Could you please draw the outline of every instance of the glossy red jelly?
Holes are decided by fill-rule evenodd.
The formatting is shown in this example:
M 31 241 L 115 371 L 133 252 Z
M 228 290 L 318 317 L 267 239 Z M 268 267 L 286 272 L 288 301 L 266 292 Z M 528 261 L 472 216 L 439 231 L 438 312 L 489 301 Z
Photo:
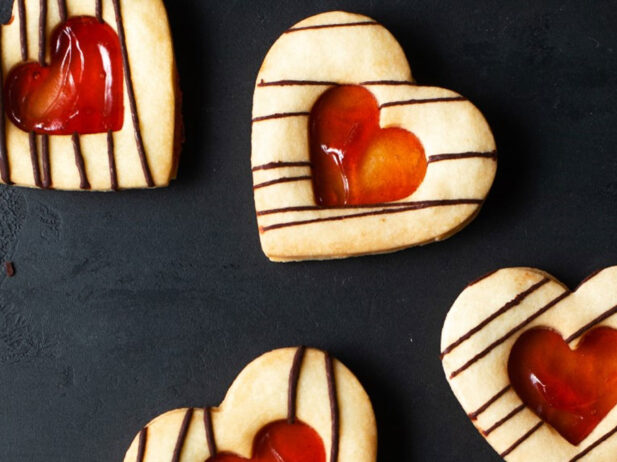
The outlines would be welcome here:
M 37 62 L 28 62 L 17 65 L 8 74 L 4 88 L 7 114 L 11 121 L 24 131 L 53 135 L 86 134 L 121 130 L 123 123 L 124 112 L 123 99 L 123 64 L 120 44 L 117 34 L 109 25 L 100 22 L 94 17 L 80 16 L 69 19 L 54 29 L 51 38 L 51 63 L 44 66 Z
M 568 345 L 557 332 L 546 328 L 538 328 L 527 331 L 516 342 L 511 352 L 508 365 L 509 378 L 514 389 L 525 404 L 573 445 L 577 445 L 587 437 L 617 403 L 617 331 L 607 327 L 599 327 L 585 334 L 575 350 L 571 350 Z
M 279 421 L 268 425 L 259 432 L 254 441 L 252 459 L 246 459 L 233 454 L 223 453 L 209 459 L 205 462 L 325 462 L 326 458 L 324 445 L 320 437 L 314 429 L 304 423 L 298 422 L 290 424 L 285 421 Z
M 315 104 L 310 115 L 309 132 L 314 191 L 317 204 L 324 206 L 338 206 L 382 203 L 402 199 L 412 194 L 422 182 L 426 174 L 427 164 L 423 146 L 414 134 L 401 128 L 381 128 L 379 124 L 380 110 L 377 100 L 370 91 L 360 86 L 347 85 L 334 87 L 323 94 Z

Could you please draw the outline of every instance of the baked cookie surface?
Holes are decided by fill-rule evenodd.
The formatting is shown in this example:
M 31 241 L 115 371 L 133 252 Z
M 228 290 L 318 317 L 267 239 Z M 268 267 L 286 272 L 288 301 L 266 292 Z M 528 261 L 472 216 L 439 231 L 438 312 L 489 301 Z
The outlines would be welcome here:
M 197 462 L 220 460 L 228 461 L 255 457 L 253 450 L 259 447 L 260 435 L 275 426 L 307 435 L 314 455 L 309 460 L 329 462 L 375 462 L 377 443 L 375 418 L 369 398 L 359 382 L 345 366 L 322 351 L 300 347 L 275 350 L 261 356 L 248 365 L 233 382 L 222 404 L 217 408 L 198 409 L 194 408 L 174 410 L 157 417 L 136 436 L 125 456 L 125 462 L 144 462 L 167 461 Z M 281 440 L 280 435 L 269 434 L 267 440 L 276 441 L 279 447 L 274 449 L 279 455 L 299 450 L 288 446 L 295 440 L 304 447 L 310 447 L 306 440 L 295 435 Z M 269 453 L 258 459 L 285 462 L 305 459 L 269 459 L 273 455 Z
M 479 211 L 492 184 L 496 170 L 496 147 L 490 128 L 481 113 L 465 98 L 450 90 L 416 85 L 404 53 L 397 41 L 385 28 L 371 18 L 344 12 L 328 12 L 303 20 L 284 33 L 270 49 L 258 74 L 253 103 L 252 162 L 255 202 L 262 248 L 267 256 L 274 261 L 339 258 L 358 255 L 387 252 L 444 239 L 464 227 Z M 365 89 L 376 101 L 378 124 L 382 130 L 394 128 L 407 130 L 421 142 L 426 171 L 421 182 L 408 196 L 382 202 L 356 200 L 342 205 L 320 205 L 316 192 L 316 166 L 311 157 L 317 142 L 311 139 L 315 105 L 328 91 L 340 86 L 353 86 Z M 388 156 L 387 148 L 379 161 Z
M 3 88 L 3 124 L 0 128 L 0 182 L 22 186 L 69 190 L 109 190 L 166 186 L 176 175 L 182 127 L 179 106 L 180 97 L 171 37 L 165 9 L 162 0 L 15 0 L 12 21 L 1 29 L 1 45 Z M 78 120 L 85 114 L 100 120 L 90 123 Z
M 505 460 L 531 462 L 538 461 L 555 462 L 583 460 L 605 462 L 617 459 L 617 399 L 614 386 L 617 374 L 617 267 L 611 267 L 592 274 L 573 292 L 545 272 L 529 268 L 512 268 L 499 270 L 468 286 L 457 299 L 448 314 L 443 328 L 441 344 L 443 368 L 454 393 L 474 424 L 491 445 Z

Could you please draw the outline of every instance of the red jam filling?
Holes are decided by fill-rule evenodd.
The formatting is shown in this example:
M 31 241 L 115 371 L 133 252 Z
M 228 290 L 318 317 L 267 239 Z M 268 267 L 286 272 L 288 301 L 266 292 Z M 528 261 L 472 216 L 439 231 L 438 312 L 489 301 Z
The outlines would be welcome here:
M 374 95 L 364 87 L 352 85 L 332 87 L 318 99 L 311 112 L 309 125 L 310 147 L 315 198 L 319 206 L 336 206 L 370 204 L 394 201 L 410 196 L 421 184 L 426 174 L 427 164 L 423 146 L 414 134 L 401 128 L 381 128 L 379 124 L 380 108 Z
M 515 344 L 510 354 L 508 368 L 511 384 L 523 402 L 543 420 L 548 423 L 573 445 L 577 445 L 587 437 L 617 403 L 617 331 L 607 327 L 600 327 L 586 333 L 575 350 L 571 350 L 568 345 L 557 332 L 546 328 L 536 328 L 523 333 Z
M 233 454 L 223 453 L 209 459 L 205 462 L 325 462 L 326 458 L 324 445 L 319 435 L 309 426 L 300 422 L 290 424 L 285 421 L 278 421 L 264 427 L 256 436 L 253 446 L 253 457 L 249 460 Z
M 108 24 L 99 22 L 95 17 L 81 16 L 71 18 L 56 27 L 51 36 L 51 64 L 45 65 L 35 62 L 28 62 L 17 65 L 8 74 L 4 88 L 7 114 L 11 121 L 22 130 L 51 135 L 86 134 L 121 130 L 123 123 L 124 112 L 123 101 L 123 64 L 120 44 L 117 34 Z

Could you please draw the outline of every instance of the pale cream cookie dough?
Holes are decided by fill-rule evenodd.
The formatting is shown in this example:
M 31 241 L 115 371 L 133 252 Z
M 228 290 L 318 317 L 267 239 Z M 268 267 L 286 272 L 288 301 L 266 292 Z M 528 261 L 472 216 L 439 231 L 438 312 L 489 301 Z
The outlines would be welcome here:
M 343 258 L 350 256 L 387 252 L 444 239 L 460 230 L 477 215 L 492 185 L 497 167 L 495 142 L 489 126 L 480 112 L 469 100 L 450 90 L 416 85 L 403 50 L 388 30 L 372 19 L 361 15 L 338 11 L 325 13 L 305 19 L 282 34 L 269 51 L 258 74 L 254 95 L 252 129 L 252 166 L 258 227 L 263 251 L 272 261 Z M 380 127 L 401 127 L 414 133 L 424 146 L 428 167 L 423 183 L 413 194 L 399 201 L 383 204 L 337 207 L 319 207 L 314 198 L 308 129 L 310 112 L 318 98 L 327 90 L 341 84 L 361 85 L 372 92 L 380 106 Z
M 180 95 L 171 37 L 166 11 L 161 0 L 33 0 L 15 0 L 12 21 L 1 29 L 2 74 L 5 78 L 13 67 L 25 61 L 38 62 L 43 55 L 49 59 L 50 37 L 54 28 L 68 18 L 79 16 L 95 16 L 110 26 L 118 34 L 123 56 L 123 91 L 124 121 L 120 131 L 75 136 L 26 133 L 16 126 L 5 115 L 4 126 L 0 129 L 0 167 L 0 182 L 20 186 L 67 190 L 109 190 L 166 186 L 176 175 L 182 135 L 182 123 L 180 111 Z M 46 43 L 45 50 L 40 49 L 40 43 Z
M 535 327 L 546 327 L 556 330 L 565 340 L 571 349 L 575 349 L 584 334 L 599 326 L 617 327 L 617 267 L 610 267 L 591 275 L 573 292 L 545 272 L 530 268 L 515 268 L 501 269 L 468 286 L 457 299 L 448 314 L 443 328 L 441 341 L 442 359 L 445 373 L 454 393 L 476 427 L 501 457 L 509 461 L 532 462 L 564 462 L 581 460 L 599 462 L 609 462 L 617 459 L 617 409 L 613 409 L 579 445 L 572 445 L 553 428 L 525 406 L 511 385 L 508 373 L 508 361 L 511 349 L 521 334 Z
M 376 462 L 377 433 L 374 413 L 368 396 L 357 379 L 345 366 L 322 351 L 300 347 L 274 350 L 256 359 L 243 370 L 232 384 L 222 404 L 217 408 L 192 408 L 170 411 L 156 418 L 140 431 L 133 441 L 124 458 L 124 462 L 166 462 L 171 460 L 185 462 L 202 462 L 218 454 L 231 453 L 250 459 L 255 436 L 266 426 L 277 421 L 302 422 L 314 429 L 323 442 L 326 462 Z

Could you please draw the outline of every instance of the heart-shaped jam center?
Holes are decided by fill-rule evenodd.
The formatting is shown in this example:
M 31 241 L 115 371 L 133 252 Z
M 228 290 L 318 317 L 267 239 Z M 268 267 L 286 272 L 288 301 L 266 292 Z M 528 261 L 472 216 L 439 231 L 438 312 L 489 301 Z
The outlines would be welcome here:
M 511 383 L 514 389 L 525 404 L 573 445 L 577 445 L 586 438 L 617 403 L 617 331 L 607 327 L 599 327 L 585 334 L 575 350 L 571 350 L 568 345 L 557 332 L 546 328 L 531 329 L 520 336 L 511 351 L 508 364 L 508 370 Z
M 323 206 L 336 206 L 370 204 L 394 201 L 410 196 L 421 184 L 426 174 L 427 162 L 422 144 L 413 133 L 399 127 L 381 128 L 379 124 L 380 108 L 374 95 L 364 87 L 355 85 L 345 85 L 331 88 L 320 97 L 312 109 L 309 122 L 310 150 L 313 173 L 313 183 L 316 203 Z
M 109 25 L 89 16 L 72 17 L 56 27 L 51 37 L 51 63 L 47 66 L 32 61 L 17 65 L 8 74 L 5 85 L 6 110 L 11 121 L 24 131 L 53 135 L 86 134 L 121 130 L 123 123 L 123 66 L 121 48 L 117 34 Z
M 223 453 L 209 459 L 205 462 L 326 462 L 325 450 L 322 440 L 315 430 L 302 422 L 289 423 L 285 421 L 279 421 L 268 425 L 261 430 L 255 438 L 253 446 L 253 457 L 249 460 L 233 454 Z

